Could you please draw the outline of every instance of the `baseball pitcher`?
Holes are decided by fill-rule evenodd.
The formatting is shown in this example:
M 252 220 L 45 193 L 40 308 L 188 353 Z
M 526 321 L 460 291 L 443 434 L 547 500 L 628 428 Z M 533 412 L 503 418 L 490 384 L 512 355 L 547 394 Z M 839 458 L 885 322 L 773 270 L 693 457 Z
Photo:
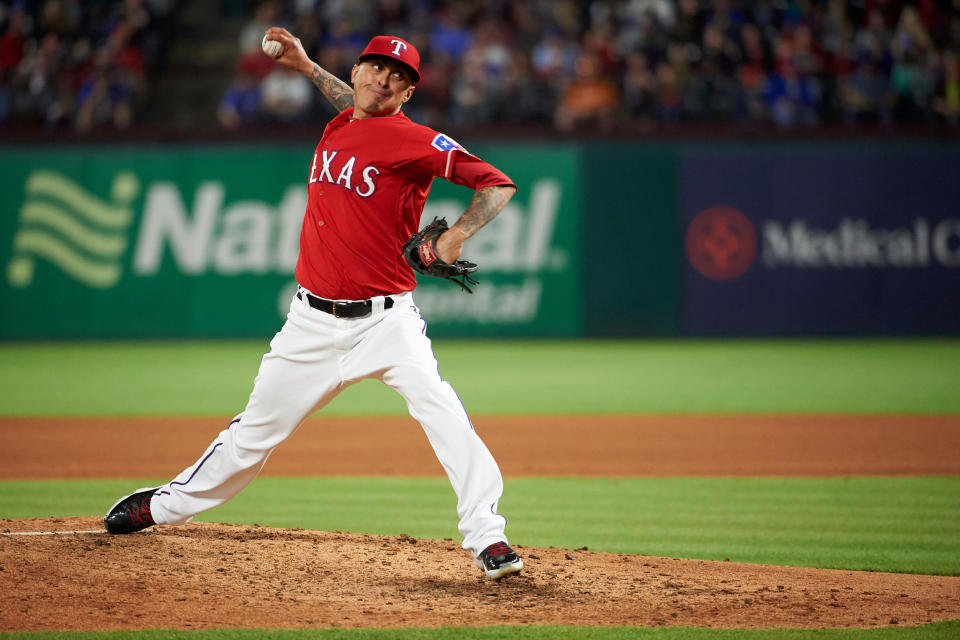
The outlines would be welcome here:
M 496 512 L 503 481 L 496 462 L 473 427 L 453 387 L 441 379 L 423 319 L 414 301 L 415 271 L 451 280 L 469 292 L 477 265 L 459 259 L 464 242 L 499 213 L 517 189 L 509 177 L 442 134 L 408 120 L 402 110 L 420 81 L 418 50 L 406 40 L 390 36 L 373 37 L 350 72 L 352 88 L 309 59 L 298 38 L 275 26 L 264 35 L 264 51 L 285 67 L 306 74 L 339 112 L 328 124 L 304 171 L 308 196 L 295 275 L 299 286 L 284 324 L 264 356 L 245 410 L 223 430 L 194 464 L 164 486 L 140 490 L 116 502 L 104 520 L 109 533 L 130 533 L 157 524 L 181 524 L 233 497 L 255 477 L 273 449 L 291 435 L 308 415 L 324 406 L 346 387 L 365 378 L 377 378 L 404 396 L 410 413 L 422 426 L 455 491 L 462 543 L 487 576 L 494 579 L 520 571 L 524 565 L 505 537 L 505 518 Z M 476 190 L 469 207 L 451 227 L 441 219 L 418 231 L 425 200 L 435 176 Z

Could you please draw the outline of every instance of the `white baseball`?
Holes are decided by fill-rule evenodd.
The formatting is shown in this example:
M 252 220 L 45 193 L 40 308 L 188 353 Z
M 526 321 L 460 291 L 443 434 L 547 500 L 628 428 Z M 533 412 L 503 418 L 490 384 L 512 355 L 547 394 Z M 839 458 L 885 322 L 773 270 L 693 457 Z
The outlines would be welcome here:
M 279 41 L 271 40 L 265 35 L 262 41 L 262 49 L 264 53 L 273 58 L 280 56 L 283 52 L 283 46 Z

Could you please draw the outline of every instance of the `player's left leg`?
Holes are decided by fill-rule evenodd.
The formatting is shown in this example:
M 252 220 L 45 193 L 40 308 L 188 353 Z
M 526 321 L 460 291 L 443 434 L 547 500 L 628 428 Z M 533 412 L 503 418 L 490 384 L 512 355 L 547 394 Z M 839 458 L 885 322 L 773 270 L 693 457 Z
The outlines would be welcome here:
M 394 309 L 385 314 L 377 326 L 368 330 L 364 342 L 352 350 L 344 365 L 350 369 L 347 378 L 378 377 L 404 397 L 411 415 L 421 424 L 438 459 L 446 472 L 458 498 L 459 529 L 464 538 L 462 546 L 478 558 L 490 545 L 507 541 L 504 531 L 507 519 L 496 512 L 503 488 L 502 475 L 492 455 L 473 427 L 459 398 L 450 384 L 441 379 L 430 341 L 425 335 L 424 322 L 407 294 L 402 296 Z M 522 565 L 518 558 L 513 565 L 514 570 Z

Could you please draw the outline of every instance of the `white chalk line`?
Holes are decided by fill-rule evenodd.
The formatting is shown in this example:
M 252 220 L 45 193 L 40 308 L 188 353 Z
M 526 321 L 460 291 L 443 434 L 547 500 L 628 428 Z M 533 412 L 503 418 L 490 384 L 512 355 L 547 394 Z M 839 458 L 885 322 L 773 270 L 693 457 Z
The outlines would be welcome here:
M 89 534 L 96 534 L 107 533 L 106 529 L 101 529 L 97 530 L 81 530 L 59 531 L 39 531 L 17 532 L 0 532 L 0 535 L 13 536 L 47 535 L 66 535 Z

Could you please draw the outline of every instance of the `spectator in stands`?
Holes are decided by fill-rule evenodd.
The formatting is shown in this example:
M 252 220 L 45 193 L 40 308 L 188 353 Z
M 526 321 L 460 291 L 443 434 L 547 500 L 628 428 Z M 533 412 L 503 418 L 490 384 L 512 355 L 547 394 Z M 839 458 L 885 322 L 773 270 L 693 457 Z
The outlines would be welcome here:
M 323 46 L 339 49 L 344 55 L 346 59 L 355 60 L 369 39 L 364 32 L 356 30 L 348 19 L 338 18 L 330 22 L 323 40 Z
M 655 112 L 662 123 L 672 124 L 679 122 L 681 118 L 682 100 L 683 89 L 678 76 L 678 70 L 666 62 L 662 62 L 657 65 L 656 70 L 657 90 Z
M 857 66 L 855 70 L 845 81 L 841 89 L 844 111 L 848 122 L 856 124 L 889 124 L 892 120 L 892 109 L 894 100 L 887 77 L 884 73 L 880 62 L 869 56 L 865 56 Z
M 740 55 L 738 47 L 731 42 L 721 25 L 712 23 L 705 26 L 702 32 L 702 41 L 696 54 L 697 62 L 691 67 L 683 98 L 683 109 L 688 120 L 695 122 L 731 122 L 742 109 L 743 99 L 740 86 L 734 74 Z
M 564 87 L 556 110 L 554 122 L 559 131 L 571 131 L 585 126 L 601 130 L 610 130 L 614 123 L 614 118 L 618 104 L 618 90 L 612 79 L 604 73 L 600 58 L 595 52 L 583 51 L 575 63 L 575 77 Z
M 553 26 L 546 29 L 540 41 L 534 48 L 532 52 L 532 62 L 534 71 L 547 81 L 552 83 L 556 86 L 562 85 L 568 78 L 573 76 L 577 59 L 577 46 L 575 41 L 558 26 Z
M 683 114 L 683 101 L 691 75 L 690 58 L 697 58 L 700 50 L 694 45 L 676 41 L 670 41 L 667 46 L 665 59 L 657 65 L 656 71 L 658 83 L 659 102 L 658 111 L 663 122 L 676 123 L 680 122 Z
M 557 99 L 555 87 L 534 71 L 529 54 L 522 51 L 514 51 L 504 77 L 504 84 L 496 114 L 496 121 L 510 123 L 551 123 Z
M 816 125 L 819 121 L 819 110 L 821 94 L 819 81 L 817 77 L 821 68 L 820 58 L 812 51 L 809 28 L 800 23 L 793 31 L 782 33 L 776 45 L 776 54 L 774 68 L 767 78 L 763 94 L 767 112 L 774 123 L 786 127 L 802 124 L 807 125 Z
M 819 87 L 814 78 L 798 72 L 792 61 L 786 61 L 768 77 L 763 96 L 772 121 L 778 125 L 786 127 L 793 126 L 797 124 L 814 125 L 818 124 L 818 110 L 820 98 Z
M 678 13 L 674 28 L 670 31 L 670 35 L 675 39 L 684 43 L 699 43 L 702 39 L 702 33 L 706 18 L 706 13 L 700 9 L 698 0 L 679 0 L 678 5 Z
M 528 57 L 541 38 L 543 25 L 534 9 L 533 3 L 523 0 L 509 0 L 508 6 L 505 11 L 504 18 L 512 37 L 512 44 L 514 52 L 521 52 Z
M 258 5 L 251 19 L 241 28 L 238 38 L 238 48 L 242 56 L 252 52 L 260 52 L 262 39 L 266 30 L 272 26 L 281 25 L 280 14 L 280 4 L 275 0 L 268 0 Z
M 409 3 L 404 0 L 379 0 L 376 10 L 377 16 L 376 24 L 380 25 L 378 32 L 395 34 L 404 31 L 407 25 L 411 24 L 412 18 L 412 9 Z M 422 50 L 418 46 L 418 51 Z
M 82 132 L 105 124 L 117 129 L 126 129 L 132 124 L 136 101 L 143 94 L 145 75 L 145 64 L 141 50 L 132 40 L 134 33 L 145 24 L 145 18 L 135 13 L 133 24 L 122 17 L 114 22 L 103 46 L 95 53 L 93 71 L 77 92 L 76 129 Z M 130 8 L 136 2 L 128 2 L 126 8 Z
M 373 33 L 377 28 L 376 20 L 379 16 L 377 9 L 378 0 L 323 0 L 316 3 L 320 6 L 322 20 L 327 24 L 338 24 L 342 25 L 346 33 L 350 33 L 355 37 L 366 37 L 366 34 Z M 366 42 L 365 40 L 360 46 L 361 51 Z
M 459 64 L 449 66 L 457 69 L 450 79 L 450 121 L 457 126 L 484 124 L 493 120 L 506 88 L 506 76 L 512 60 L 510 49 L 504 39 L 502 26 L 491 20 L 482 20 L 474 30 L 474 35 L 468 42 Z
M 85 132 L 103 125 L 111 125 L 118 130 L 126 128 L 132 123 L 133 103 L 132 96 L 125 85 L 116 81 L 115 70 L 104 66 L 98 66 L 83 85 L 77 95 L 76 127 L 78 131 Z
M 491 121 L 495 107 L 496 93 L 485 71 L 482 54 L 479 49 L 472 49 L 465 54 L 457 72 L 453 77 L 450 93 L 451 103 L 450 122 L 457 126 L 475 126 Z
M 259 121 L 262 98 L 259 78 L 239 65 L 231 85 L 220 102 L 217 114 L 219 122 L 228 129 L 234 130 L 246 125 L 254 124 Z
M 942 75 L 934 91 L 932 101 L 932 108 L 937 117 L 952 125 L 960 125 L 960 57 L 956 52 L 948 51 L 943 54 L 942 65 Z
M 897 122 L 906 123 L 922 122 L 933 116 L 929 105 L 934 88 L 936 70 L 934 66 L 936 60 L 932 39 L 921 20 L 918 12 L 915 7 L 907 5 L 903 8 L 891 42 L 891 51 L 893 62 L 891 73 L 891 89 L 895 95 L 894 116 Z
M 737 70 L 737 79 L 742 89 L 742 98 L 743 102 L 741 115 L 746 121 L 761 122 L 765 120 L 768 112 L 764 93 L 767 86 L 768 69 L 771 68 L 769 51 L 758 27 L 751 23 L 745 23 L 741 25 L 739 41 L 742 48 L 742 61 Z
M 467 25 L 470 9 L 467 3 L 460 1 L 454 1 L 441 8 L 435 18 L 435 25 L 430 34 L 430 50 L 433 55 L 443 57 L 455 63 L 459 62 L 470 46 L 472 37 L 472 33 Z
M 39 46 L 25 56 L 18 70 L 21 79 L 20 108 L 34 114 L 44 123 L 55 123 L 63 111 L 62 106 L 67 98 L 61 94 L 60 69 L 67 54 L 65 45 L 56 31 L 48 31 L 39 42 Z
M 647 55 L 641 51 L 633 51 L 626 57 L 626 68 L 622 80 L 622 107 L 626 116 L 630 120 L 646 123 L 654 122 L 657 118 L 657 99 L 659 88 L 656 77 L 650 67 Z
M 310 81 L 301 73 L 278 67 L 265 78 L 260 86 L 263 114 L 268 122 L 291 123 L 303 122 L 308 113 L 316 90 Z

